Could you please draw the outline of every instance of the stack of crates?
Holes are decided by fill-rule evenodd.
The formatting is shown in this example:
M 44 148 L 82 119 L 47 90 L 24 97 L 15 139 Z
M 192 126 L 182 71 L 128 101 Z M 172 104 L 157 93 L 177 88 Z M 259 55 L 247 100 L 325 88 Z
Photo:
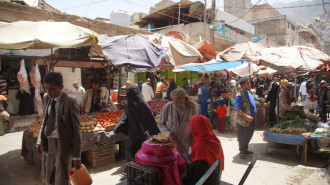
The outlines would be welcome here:
M 104 165 L 109 163 L 110 162 L 115 161 L 115 152 L 114 143 L 107 143 L 94 148 L 88 151 L 88 163 L 94 167 L 96 167 Z
M 159 185 L 160 183 L 158 177 L 158 173 L 156 169 L 155 168 L 147 167 L 142 166 L 135 163 L 136 162 L 130 161 L 132 162 L 127 163 L 128 170 L 127 179 L 127 185 Z

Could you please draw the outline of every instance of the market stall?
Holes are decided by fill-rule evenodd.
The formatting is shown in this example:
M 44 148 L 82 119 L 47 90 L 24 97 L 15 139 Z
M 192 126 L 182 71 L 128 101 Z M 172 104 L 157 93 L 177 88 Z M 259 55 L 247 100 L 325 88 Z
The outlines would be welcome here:
M 268 149 L 271 143 L 279 143 L 293 145 L 297 145 L 297 154 L 301 155 L 301 159 L 304 163 L 308 163 L 308 158 L 309 152 L 313 150 L 318 151 L 319 154 L 325 154 L 329 158 L 330 150 L 329 151 L 330 143 L 330 128 L 328 123 L 324 123 L 318 122 L 318 117 L 316 114 L 310 113 L 308 109 L 305 109 L 299 104 L 295 106 L 295 111 L 291 111 L 286 114 L 286 116 L 281 119 L 279 123 L 275 125 L 271 128 L 265 133 L 265 138 L 269 141 L 266 150 L 266 154 L 268 151 Z M 321 143 L 313 147 L 312 143 L 314 139 L 317 143 Z
M 119 143 L 119 150 L 117 147 L 117 152 L 124 151 L 125 145 L 125 141 L 127 140 L 127 136 L 121 133 L 116 134 L 112 131 L 120 116 L 123 111 L 118 111 L 111 113 L 101 113 L 94 115 L 81 115 L 82 139 L 82 159 L 88 164 L 94 166 L 98 166 L 106 164 L 115 160 L 115 143 Z M 21 154 L 27 162 L 40 166 L 41 155 L 37 151 L 35 145 L 37 141 L 42 123 L 42 119 L 38 118 L 29 125 L 29 130 L 24 131 L 23 136 L 22 145 L 22 149 Z

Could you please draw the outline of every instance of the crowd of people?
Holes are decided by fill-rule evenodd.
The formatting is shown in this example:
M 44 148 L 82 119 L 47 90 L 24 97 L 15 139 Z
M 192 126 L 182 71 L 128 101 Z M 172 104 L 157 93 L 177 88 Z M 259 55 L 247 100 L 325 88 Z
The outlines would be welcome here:
M 183 88 L 178 87 L 173 77 L 169 79 L 169 83 L 162 77 L 153 89 L 151 78 L 136 85 L 127 82 L 124 87 L 127 101 L 127 105 L 113 133 L 123 133 L 129 137 L 126 148 L 126 158 L 127 162 L 134 160 L 143 143 L 159 133 L 169 134 L 170 140 L 176 142 L 176 150 L 178 154 L 185 162 L 180 164 L 186 170 L 180 170 L 180 184 L 195 184 L 216 160 L 221 159 L 221 166 L 224 170 L 224 153 L 220 141 L 214 134 L 214 128 L 220 133 L 225 133 L 226 123 L 231 131 L 233 127 L 230 121 L 230 112 L 235 109 L 235 119 L 237 130 L 237 138 L 239 145 L 239 158 L 244 159 L 254 152 L 247 148 L 254 132 L 255 122 L 257 113 L 256 100 L 264 99 L 270 105 L 269 120 L 271 126 L 278 122 L 277 117 L 281 118 L 285 116 L 286 112 L 294 109 L 290 102 L 303 101 L 317 102 L 319 108 L 318 112 L 322 120 L 327 120 L 327 105 L 330 105 L 330 92 L 327 88 L 327 80 L 325 76 L 317 86 L 316 76 L 312 74 L 309 78 L 300 78 L 293 83 L 286 75 L 279 81 L 276 76 L 271 79 L 243 78 L 234 78 L 230 81 L 224 78 L 210 81 L 207 76 L 202 77 L 196 92 L 198 100 L 196 104 L 190 96 L 195 92 L 188 77 L 184 79 Z M 36 146 L 40 153 L 47 152 L 55 175 L 48 182 L 58 184 L 69 184 L 68 173 L 72 163 L 77 170 L 81 165 L 81 138 L 80 115 L 85 113 L 106 112 L 117 111 L 116 107 L 112 101 L 108 89 L 99 87 L 99 82 L 95 80 L 87 91 L 76 82 L 72 83 L 77 92 L 74 98 L 63 92 L 63 78 L 60 73 L 50 72 L 44 76 L 44 85 L 46 93 L 43 98 L 44 119 Z M 171 101 L 164 106 L 159 119 L 156 123 L 154 116 L 146 102 L 163 97 Z M 213 173 L 206 184 L 213 184 L 216 179 Z M 277 113 L 277 105 L 281 107 Z

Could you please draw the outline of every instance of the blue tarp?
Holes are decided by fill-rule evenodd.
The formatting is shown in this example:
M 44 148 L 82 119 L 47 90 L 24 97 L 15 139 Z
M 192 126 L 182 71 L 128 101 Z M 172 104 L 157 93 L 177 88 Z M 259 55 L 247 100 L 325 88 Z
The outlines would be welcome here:
M 162 47 L 140 36 L 132 34 L 134 35 L 126 35 L 111 37 L 100 36 L 98 45 L 102 47 L 103 54 L 110 60 L 113 65 L 118 66 L 126 66 L 130 70 L 134 72 L 143 72 L 148 71 L 154 69 L 158 70 L 163 62 L 166 62 L 165 52 Z
M 214 59 L 210 61 L 205 63 L 196 63 L 196 65 L 191 66 L 187 66 L 181 67 L 179 68 L 191 71 L 204 72 L 217 71 L 232 68 L 237 67 L 247 62 L 246 60 L 230 61 L 223 61 Z

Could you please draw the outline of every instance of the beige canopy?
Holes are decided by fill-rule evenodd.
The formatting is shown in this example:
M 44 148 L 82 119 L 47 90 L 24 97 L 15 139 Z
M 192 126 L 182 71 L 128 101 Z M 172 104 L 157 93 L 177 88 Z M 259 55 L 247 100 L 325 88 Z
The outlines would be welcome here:
M 237 44 L 219 53 L 216 58 L 219 59 L 227 60 L 228 61 L 232 61 L 245 59 L 251 62 L 255 62 L 256 63 L 258 59 L 257 60 L 258 52 L 261 50 L 267 48 L 269 48 L 269 46 L 261 43 L 247 42 L 245 43 L 243 43 Z
M 95 42 L 95 38 L 99 35 L 97 33 L 85 28 L 78 26 L 72 24 L 67 22 L 52 22 L 42 21 L 38 22 L 22 21 L 17 22 L 1 24 L 0 27 L 0 48 L 5 49 L 36 49 L 59 48 L 70 48 L 91 45 Z

